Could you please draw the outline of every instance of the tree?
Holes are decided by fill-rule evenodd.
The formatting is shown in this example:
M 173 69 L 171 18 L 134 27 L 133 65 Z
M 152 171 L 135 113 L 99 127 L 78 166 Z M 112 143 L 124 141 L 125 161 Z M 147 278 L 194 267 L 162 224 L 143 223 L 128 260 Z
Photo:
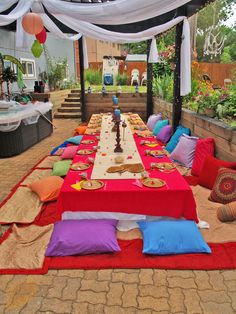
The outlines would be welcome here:
M 16 82 L 17 80 L 17 76 L 13 70 L 9 67 L 8 67 L 3 70 L 3 81 L 6 82 L 7 86 L 7 92 L 9 98 L 10 96 L 10 83 Z
M 206 31 L 210 26 L 214 25 L 218 25 L 219 36 L 226 36 L 226 40 L 224 44 L 224 48 L 228 45 L 228 41 L 227 36 L 232 30 L 232 29 L 223 25 L 222 22 L 228 19 L 233 13 L 232 8 L 236 0 L 217 0 L 207 6 L 198 13 L 197 28 L 197 52 L 199 61 L 216 62 L 220 62 L 220 57 L 219 55 L 213 58 L 212 60 L 210 56 L 204 55 L 203 49 L 206 36 Z M 233 43 L 232 40 L 229 44 Z

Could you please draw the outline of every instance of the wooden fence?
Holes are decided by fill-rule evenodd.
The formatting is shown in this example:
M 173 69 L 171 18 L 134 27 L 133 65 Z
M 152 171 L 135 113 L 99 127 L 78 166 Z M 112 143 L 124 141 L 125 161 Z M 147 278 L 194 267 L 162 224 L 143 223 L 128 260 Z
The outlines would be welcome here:
M 224 84 L 224 79 L 229 79 L 233 80 L 233 71 L 236 71 L 236 63 L 234 64 L 230 64 L 212 63 L 199 63 L 199 67 L 202 74 L 207 74 L 210 78 L 212 82 L 213 83 L 217 85 L 223 86 Z

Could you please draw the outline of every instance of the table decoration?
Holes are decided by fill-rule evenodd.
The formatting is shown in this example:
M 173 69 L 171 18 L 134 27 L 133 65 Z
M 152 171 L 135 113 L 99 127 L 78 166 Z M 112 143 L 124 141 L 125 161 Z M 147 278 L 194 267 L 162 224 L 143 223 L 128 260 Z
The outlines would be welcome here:
M 125 119 L 122 123 L 123 133 L 123 141 L 125 141 L 125 130 L 127 126 L 126 121 L 125 123 Z
M 145 178 L 147 179 L 142 179 L 142 184 L 147 187 L 154 188 L 158 188 L 162 187 L 166 185 L 165 181 L 162 180 L 157 178 Z
M 124 158 L 121 156 L 117 156 L 117 158 L 116 156 L 114 160 L 115 162 L 115 163 L 119 164 L 124 162 Z
M 115 152 L 123 152 L 123 150 L 120 144 L 120 120 L 121 122 L 120 117 L 120 109 L 118 114 L 117 112 L 117 114 L 115 119 L 116 131 L 116 145 L 114 151 Z M 117 108 L 116 110 L 118 110 Z
M 96 190 L 102 188 L 104 186 L 104 182 L 99 180 L 87 180 L 82 182 L 81 183 L 81 188 L 87 190 Z

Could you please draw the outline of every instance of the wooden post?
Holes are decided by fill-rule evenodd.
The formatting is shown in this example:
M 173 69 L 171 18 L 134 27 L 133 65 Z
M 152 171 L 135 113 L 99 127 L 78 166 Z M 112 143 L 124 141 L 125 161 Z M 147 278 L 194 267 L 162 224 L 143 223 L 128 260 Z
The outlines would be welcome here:
M 181 118 L 182 104 L 182 98 L 180 95 L 180 56 L 181 48 L 182 36 L 183 22 L 182 22 L 176 25 L 175 50 L 175 60 L 174 81 L 173 102 L 172 123 L 172 129 L 174 133 L 176 129 L 179 124 Z
M 146 109 L 147 119 L 152 113 L 153 115 L 153 101 L 152 84 L 153 74 L 152 67 L 152 63 L 148 63 L 148 60 L 150 52 L 151 42 L 152 41 L 151 39 L 147 41 L 147 102 Z
M 79 53 L 79 59 L 80 71 L 80 75 L 81 93 L 80 97 L 81 101 L 81 111 L 82 115 L 81 118 L 82 122 L 85 122 L 86 120 L 86 114 L 85 109 L 86 111 L 85 104 L 85 92 L 84 75 L 84 64 L 83 47 L 83 41 L 82 37 L 78 39 Z

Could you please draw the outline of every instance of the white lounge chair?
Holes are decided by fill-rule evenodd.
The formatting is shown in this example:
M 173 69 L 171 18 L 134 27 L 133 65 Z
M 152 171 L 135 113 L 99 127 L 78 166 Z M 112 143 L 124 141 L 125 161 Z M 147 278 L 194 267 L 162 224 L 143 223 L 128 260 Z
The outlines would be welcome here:
M 143 72 L 141 79 L 141 86 L 144 85 L 146 85 L 147 81 L 147 72 Z
M 136 86 L 136 84 L 140 85 L 139 74 L 139 70 L 137 69 L 133 69 L 131 72 L 131 86 L 134 85 L 134 82 Z

